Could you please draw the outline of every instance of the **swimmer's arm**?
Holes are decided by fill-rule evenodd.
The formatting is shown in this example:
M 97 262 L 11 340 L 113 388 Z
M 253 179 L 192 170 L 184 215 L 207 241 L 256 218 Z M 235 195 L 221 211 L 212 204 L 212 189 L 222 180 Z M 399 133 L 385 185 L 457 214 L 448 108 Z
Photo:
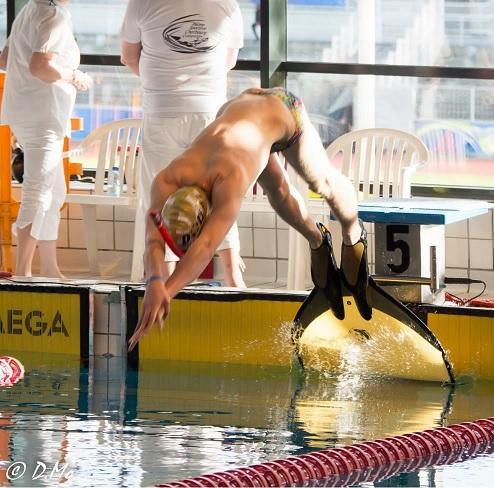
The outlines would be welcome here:
M 163 327 L 163 319 L 168 315 L 170 308 L 170 302 L 171 298 L 165 286 L 163 275 L 164 252 L 163 241 L 160 236 L 156 236 L 154 231 L 158 234 L 158 230 L 153 230 L 154 225 L 148 216 L 146 240 L 144 258 L 146 285 L 141 311 L 135 331 L 129 340 L 129 351 L 133 349 L 139 340 L 144 336 L 148 334 L 155 322 L 159 323 L 160 327 Z
M 140 339 L 148 333 L 155 322 L 158 322 L 162 328 L 162 319 L 168 315 L 170 307 L 170 298 L 165 286 L 163 274 L 164 252 L 164 247 L 163 240 L 153 223 L 148 213 L 146 225 L 146 236 L 144 256 L 144 271 L 146 283 L 146 287 L 139 318 L 134 332 L 129 341 L 128 349 L 131 351 Z
M 166 283 L 161 279 L 164 256 L 163 244 L 153 237 L 155 233 L 152 229 L 153 224 L 148 224 L 145 259 L 146 289 L 143 300 L 140 317 L 134 333 L 129 341 L 129 350 L 133 349 L 139 340 L 149 332 L 156 321 L 163 327 L 162 321 L 168 316 L 170 309 L 170 301 L 182 288 L 197 278 L 212 258 L 217 247 L 235 219 L 232 202 L 228 202 L 228 204 L 215 206 L 200 235 L 190 247 Z
M 167 317 L 170 309 L 170 301 L 182 288 L 197 278 L 212 258 L 216 249 L 231 226 L 234 222 L 240 208 L 241 202 L 246 190 L 247 186 L 234 177 L 228 182 L 217 184 L 212 196 L 213 204 L 211 213 L 206 222 L 199 237 L 193 243 L 170 277 L 164 284 L 161 279 L 149 278 L 161 276 L 164 257 L 164 249 L 158 232 L 149 216 L 147 217 L 146 248 L 144 261 L 146 278 L 149 282 L 146 287 L 140 317 L 134 333 L 129 341 L 129 350 L 133 349 L 142 336 L 147 334 L 155 322 L 159 322 L 162 327 L 162 320 Z M 162 170 L 154 180 L 151 193 L 151 208 L 161 208 L 168 197 L 176 188 L 166 184 Z
M 151 201 L 150 208 L 146 215 L 146 238 L 144 258 L 144 262 L 145 278 L 155 275 L 161 275 L 164 259 L 165 252 L 163 239 L 152 219 L 149 215 L 150 210 L 161 211 L 170 194 L 174 192 L 177 188 L 167 183 L 165 177 L 165 170 L 163 170 L 154 178 L 151 188 Z
M 156 228 L 152 230 L 152 227 L 156 227 L 154 223 L 149 223 L 149 231 L 146 232 L 146 237 L 144 257 L 144 269 L 145 279 L 147 279 L 151 276 L 163 276 L 163 265 L 165 253 L 164 248 L 164 243 L 163 239 Z M 151 222 L 151 219 L 148 213 L 146 221 Z
M 303 198 L 295 187 L 290 183 L 287 172 L 282 165 L 279 156 L 275 153 L 270 155 L 267 165 L 259 177 L 258 181 L 268 197 L 268 201 L 278 215 L 286 222 L 297 230 L 301 231 L 307 227 L 312 220 L 306 206 Z
M 170 307 L 170 297 L 164 282 L 164 269 L 163 271 L 165 251 L 163 239 L 150 217 L 148 212 L 146 218 L 146 229 L 144 259 L 144 268 L 146 283 L 146 289 L 142 304 L 141 313 L 135 331 L 129 341 L 129 350 L 133 349 L 142 336 L 147 334 L 155 322 L 159 322 L 162 327 L 162 320 L 168 315 Z M 151 209 L 161 209 L 168 196 L 176 189 L 167 184 L 164 178 L 163 172 L 160 172 L 153 182 L 151 192 Z
M 212 196 L 213 203 L 211 212 L 199 236 L 192 244 L 166 283 L 166 287 L 171 297 L 175 296 L 183 287 L 189 284 L 199 276 L 213 257 L 216 250 L 236 219 L 247 187 L 236 180 L 217 185 Z

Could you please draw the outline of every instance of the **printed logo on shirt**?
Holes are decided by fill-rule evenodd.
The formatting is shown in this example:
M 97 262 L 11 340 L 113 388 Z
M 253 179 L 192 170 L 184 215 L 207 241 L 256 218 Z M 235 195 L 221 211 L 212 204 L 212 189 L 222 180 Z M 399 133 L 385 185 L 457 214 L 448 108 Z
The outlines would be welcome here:
M 170 23 L 163 31 L 163 37 L 164 41 L 173 51 L 181 53 L 201 53 L 211 51 L 218 45 L 210 39 L 205 21 L 199 14 L 194 14 L 181 17 Z

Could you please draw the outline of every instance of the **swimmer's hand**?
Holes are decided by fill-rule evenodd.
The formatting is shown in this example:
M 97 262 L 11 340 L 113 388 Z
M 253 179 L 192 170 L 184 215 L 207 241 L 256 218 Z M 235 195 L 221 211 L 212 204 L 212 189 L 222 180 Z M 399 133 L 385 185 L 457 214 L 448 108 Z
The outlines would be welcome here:
M 144 296 L 141 314 L 135 332 L 129 340 L 128 350 L 131 351 L 142 337 L 148 334 L 152 326 L 156 321 L 162 330 L 164 320 L 169 315 L 171 298 L 166 288 L 162 277 L 152 276 L 147 281 L 146 290 Z

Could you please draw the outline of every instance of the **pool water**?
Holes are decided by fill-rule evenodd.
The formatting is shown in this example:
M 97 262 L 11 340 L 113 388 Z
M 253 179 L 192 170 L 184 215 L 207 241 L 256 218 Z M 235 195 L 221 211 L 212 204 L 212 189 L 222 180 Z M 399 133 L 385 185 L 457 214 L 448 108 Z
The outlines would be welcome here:
M 407 381 L 376 380 L 349 373 L 335 377 L 319 374 L 305 374 L 287 369 L 177 362 L 143 363 L 139 372 L 128 370 L 121 358 L 97 358 L 84 365 L 73 359 L 60 356 L 52 357 L 17 354 L 26 366 L 26 378 L 13 387 L 0 389 L 0 485 L 29 486 L 145 486 L 266 461 L 363 440 L 379 438 L 493 415 L 494 383 L 470 382 L 453 390 L 436 384 Z M 494 456 L 485 455 L 457 464 L 424 469 L 365 486 L 491 486 Z

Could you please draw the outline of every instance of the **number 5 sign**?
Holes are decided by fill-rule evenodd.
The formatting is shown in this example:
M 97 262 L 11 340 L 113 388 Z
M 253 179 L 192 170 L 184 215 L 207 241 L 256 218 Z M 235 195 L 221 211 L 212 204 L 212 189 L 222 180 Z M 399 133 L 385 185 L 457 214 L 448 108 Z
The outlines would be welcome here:
M 392 224 L 375 223 L 375 271 L 377 275 L 395 275 L 413 277 L 431 277 L 430 246 L 436 246 L 437 271 L 440 282 L 443 282 L 445 270 L 445 225 Z M 399 299 L 407 301 L 430 302 L 432 295 L 429 287 L 417 285 L 401 285 L 396 287 L 390 287 L 389 291 Z

